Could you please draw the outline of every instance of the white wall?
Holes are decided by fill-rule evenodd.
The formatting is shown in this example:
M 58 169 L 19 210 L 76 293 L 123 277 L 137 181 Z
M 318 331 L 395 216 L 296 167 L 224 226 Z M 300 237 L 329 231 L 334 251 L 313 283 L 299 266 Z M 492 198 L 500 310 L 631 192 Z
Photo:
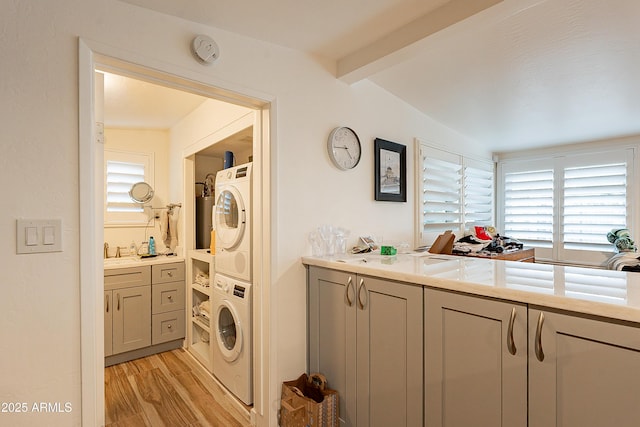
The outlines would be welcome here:
M 308 252 L 307 233 L 324 222 L 351 228 L 352 235 L 377 233 L 399 239 L 411 240 L 413 219 L 413 136 L 447 146 L 456 146 L 458 151 L 477 150 L 472 142 L 429 119 L 367 81 L 349 87 L 329 74 L 332 64 L 319 64 L 309 56 L 198 24 L 183 21 L 111 0 L 60 0 L 52 3 L 33 0 L 9 0 L 2 5 L 0 51 L 3 57 L 0 84 L 0 116 L 3 120 L 0 180 L 3 184 L 0 234 L 7 237 L 0 244 L 0 261 L 3 268 L 3 296 L 0 300 L 1 333 L 0 402 L 70 402 L 72 409 L 69 413 L 2 414 L 1 422 L 15 426 L 49 425 L 66 426 L 80 425 L 80 343 L 78 144 L 78 36 L 126 53 L 162 70 L 248 94 L 274 100 L 275 127 L 272 132 L 274 151 L 274 247 L 272 272 L 273 341 L 272 400 L 268 405 L 274 426 L 280 381 L 297 377 L 305 368 L 305 275 L 299 257 Z M 373 202 L 373 140 L 375 136 L 408 145 L 409 203 Z M 63 252 L 50 254 L 15 255 L 16 218 L 62 218 L 63 228 Z M 329 163 L 324 144 L 332 127 L 346 124 L 357 131 L 363 144 L 362 162 L 354 171 L 340 172 Z M 213 66 L 202 66 L 190 56 L 189 41 L 200 32 L 214 37 L 221 49 L 221 57 Z M 171 162 L 178 161 L 172 149 Z

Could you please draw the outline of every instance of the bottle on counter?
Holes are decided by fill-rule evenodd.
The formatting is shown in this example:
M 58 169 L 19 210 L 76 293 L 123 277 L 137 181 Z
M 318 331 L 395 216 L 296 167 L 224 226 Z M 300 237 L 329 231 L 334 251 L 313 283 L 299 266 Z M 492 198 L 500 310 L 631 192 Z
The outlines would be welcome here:
M 129 255 L 131 256 L 135 256 L 138 254 L 138 250 L 135 241 L 132 241 L 129 247 Z
M 148 247 L 148 251 L 150 255 L 156 255 L 155 241 L 152 235 L 151 237 L 150 235 Z

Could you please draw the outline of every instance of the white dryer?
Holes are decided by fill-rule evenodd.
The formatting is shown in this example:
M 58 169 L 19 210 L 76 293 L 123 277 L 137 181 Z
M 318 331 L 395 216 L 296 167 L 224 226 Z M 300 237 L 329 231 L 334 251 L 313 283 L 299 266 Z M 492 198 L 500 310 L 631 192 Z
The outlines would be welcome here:
M 252 185 L 252 162 L 219 171 L 216 176 L 216 183 L 215 187 L 216 197 L 214 219 L 216 238 L 216 255 L 215 260 L 216 272 L 232 277 L 248 281 L 252 281 L 252 248 L 251 211 Z
M 251 284 L 217 274 L 214 277 L 212 301 L 212 309 L 214 330 L 216 337 L 216 342 L 213 347 L 213 373 L 226 388 L 248 406 L 253 403 L 252 336 L 252 297 Z

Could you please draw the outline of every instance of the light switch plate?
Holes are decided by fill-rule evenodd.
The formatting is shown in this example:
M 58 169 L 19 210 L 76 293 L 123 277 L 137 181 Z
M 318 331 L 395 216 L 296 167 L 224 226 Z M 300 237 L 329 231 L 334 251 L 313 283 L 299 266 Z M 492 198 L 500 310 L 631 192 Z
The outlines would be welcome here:
M 16 250 L 18 254 L 38 253 L 49 252 L 58 252 L 62 251 L 61 223 L 61 219 L 39 220 L 30 220 L 18 219 L 16 230 Z

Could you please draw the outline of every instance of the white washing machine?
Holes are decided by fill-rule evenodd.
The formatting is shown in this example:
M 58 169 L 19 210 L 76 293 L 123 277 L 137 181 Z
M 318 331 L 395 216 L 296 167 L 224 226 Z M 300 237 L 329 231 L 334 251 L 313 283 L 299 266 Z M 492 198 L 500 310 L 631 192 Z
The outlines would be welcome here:
M 251 208 L 252 188 L 252 162 L 219 171 L 216 176 L 216 183 L 215 187 L 216 197 L 214 220 L 216 236 L 216 255 L 215 260 L 216 272 L 235 278 L 248 281 L 252 281 L 252 256 Z
M 212 309 L 216 339 L 216 343 L 213 347 L 213 373 L 226 388 L 248 406 L 253 403 L 252 336 L 252 299 L 251 284 L 217 274 L 214 277 L 212 301 Z

